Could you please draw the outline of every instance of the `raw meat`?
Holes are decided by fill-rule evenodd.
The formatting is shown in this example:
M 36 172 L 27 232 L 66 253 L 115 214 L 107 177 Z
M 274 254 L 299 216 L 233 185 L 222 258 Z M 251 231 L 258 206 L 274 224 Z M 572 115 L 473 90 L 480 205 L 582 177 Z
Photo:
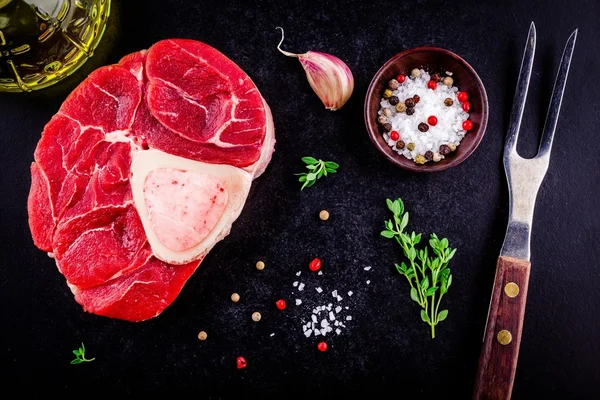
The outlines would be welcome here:
M 251 79 L 233 62 L 215 49 L 199 41 L 175 39 L 158 42 L 148 49 L 126 56 L 117 64 L 97 69 L 73 91 L 44 129 L 34 155 L 35 161 L 31 167 L 32 182 L 28 201 L 29 225 L 35 245 L 52 256 L 76 299 L 87 312 L 130 321 L 143 321 L 158 315 L 171 304 L 210 249 L 227 234 L 243 208 L 253 179 L 263 173 L 271 158 L 275 142 L 273 122 L 269 108 Z

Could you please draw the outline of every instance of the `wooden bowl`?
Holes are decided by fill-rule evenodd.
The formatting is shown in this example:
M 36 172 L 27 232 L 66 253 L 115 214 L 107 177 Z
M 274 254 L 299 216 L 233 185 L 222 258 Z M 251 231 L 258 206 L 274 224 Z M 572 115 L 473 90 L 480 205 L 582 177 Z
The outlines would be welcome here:
M 367 91 L 364 110 L 365 123 L 370 137 L 374 145 L 389 161 L 407 170 L 418 172 L 433 172 L 445 170 L 461 163 L 473 153 L 481 141 L 486 130 L 488 115 L 488 99 L 484 86 L 474 69 L 463 59 L 450 51 L 434 47 L 419 47 L 404 51 L 394 56 L 385 63 L 374 76 Z M 421 68 L 430 73 L 438 72 L 444 76 L 445 71 L 453 72 L 454 85 L 468 93 L 471 104 L 470 119 L 474 125 L 473 129 L 467 133 L 455 150 L 439 162 L 430 161 L 420 165 L 393 150 L 385 141 L 379 127 L 377 120 L 382 94 L 389 80 L 402 73 L 409 77 L 413 68 Z

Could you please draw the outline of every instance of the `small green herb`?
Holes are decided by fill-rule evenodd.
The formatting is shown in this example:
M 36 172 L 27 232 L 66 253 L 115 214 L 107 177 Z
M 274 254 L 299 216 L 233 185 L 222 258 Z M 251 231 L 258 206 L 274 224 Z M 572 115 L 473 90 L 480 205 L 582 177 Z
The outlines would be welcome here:
M 318 160 L 312 157 L 303 157 L 302 160 L 306 165 L 308 172 L 295 174 L 300 176 L 299 181 L 303 183 L 301 190 L 302 190 L 306 187 L 313 186 L 317 179 L 319 179 L 323 176 L 327 176 L 329 172 L 331 174 L 336 173 L 339 166 L 338 164 L 332 161 L 328 161 Z
M 85 357 L 85 347 L 83 343 L 82 343 L 80 348 L 76 350 L 73 350 L 73 354 L 75 354 L 76 358 L 70 362 L 72 363 L 70 364 L 80 364 L 84 362 L 90 362 L 94 360 L 95 360 L 95 358 L 87 359 Z
M 457 250 L 449 247 L 447 238 L 439 239 L 436 234 L 430 234 L 429 246 L 419 250 L 415 247 L 421 240 L 421 234 L 409 233 L 404 232 L 409 220 L 409 213 L 404 211 L 404 205 L 401 199 L 394 201 L 387 199 L 387 206 L 393 214 L 393 220 L 384 221 L 386 229 L 380 233 L 385 238 L 396 239 L 409 261 L 409 266 L 404 261 L 400 265 L 395 264 L 397 271 L 402 275 L 406 277 L 411 287 L 410 296 L 422 309 L 420 313 L 422 321 L 431 326 L 431 336 L 435 339 L 435 326 L 447 318 L 448 310 L 439 310 L 441 299 L 451 285 L 452 277 L 448 264 Z M 429 254 L 428 248 L 432 249 L 433 254 Z

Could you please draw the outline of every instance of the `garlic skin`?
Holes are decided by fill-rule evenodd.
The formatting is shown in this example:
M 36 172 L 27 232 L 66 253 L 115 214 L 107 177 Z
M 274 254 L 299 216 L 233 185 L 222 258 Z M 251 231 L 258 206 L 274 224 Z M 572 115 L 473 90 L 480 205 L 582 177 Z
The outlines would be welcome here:
M 347 101 L 351 97 L 354 87 L 354 79 L 351 71 L 347 65 L 340 59 L 332 55 L 320 52 L 311 51 L 301 54 L 297 54 L 285 51 L 281 49 L 281 45 L 284 39 L 284 30 L 280 27 L 276 27 L 282 31 L 282 37 L 277 49 L 286 56 L 298 58 L 306 73 L 309 84 L 314 91 L 328 110 L 334 111 L 340 109 Z

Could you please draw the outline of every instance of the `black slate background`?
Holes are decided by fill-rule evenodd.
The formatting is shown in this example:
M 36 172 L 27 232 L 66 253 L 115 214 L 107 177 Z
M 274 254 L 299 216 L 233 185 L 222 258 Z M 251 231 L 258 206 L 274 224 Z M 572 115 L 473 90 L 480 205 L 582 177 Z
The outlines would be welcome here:
M 255 394 L 310 398 L 363 393 L 378 397 L 391 392 L 394 397 L 469 398 L 472 391 L 496 261 L 503 239 L 508 209 L 507 191 L 502 163 L 502 149 L 524 41 L 532 19 L 538 27 L 538 51 L 519 149 L 523 155 L 534 156 L 562 49 L 571 31 L 580 29 L 549 168 L 538 198 L 533 224 L 531 281 L 522 344 L 513 398 L 578 399 L 595 397 L 600 383 L 600 287 L 599 144 L 600 5 L 596 1 L 412 2 L 243 1 L 209 2 L 152 0 L 121 2 L 122 24 L 117 44 L 108 56 L 109 63 L 164 38 L 185 37 L 206 41 L 230 57 L 252 77 L 273 110 L 277 139 L 276 151 L 266 174 L 255 182 L 246 207 L 227 238 L 212 251 L 172 305 L 156 319 L 134 324 L 86 314 L 81 310 L 51 260 L 33 246 L 27 224 L 26 201 L 30 184 L 29 167 L 40 133 L 65 96 L 47 99 L 10 95 L 0 96 L 0 148 L 1 186 L 0 353 L 2 390 L 17 389 L 23 394 L 93 396 L 106 392 L 121 398 L 149 394 L 186 394 L 206 399 Z M 369 140 L 361 117 L 366 86 L 380 65 L 399 51 L 420 45 L 434 45 L 450 49 L 465 58 L 481 76 L 490 100 L 490 123 L 480 147 L 466 162 L 449 171 L 430 175 L 404 173 L 377 154 Z M 412 230 L 443 235 L 459 249 L 452 264 L 454 283 L 444 301 L 450 313 L 433 341 L 408 296 L 407 284 L 392 268 L 402 257 L 393 242 L 378 236 L 387 213 L 384 199 L 402 196 L 411 215 Z M 308 85 L 298 61 L 279 54 L 275 49 L 280 37 L 276 25 L 286 28 L 285 49 L 301 52 L 312 49 L 335 54 L 347 62 L 355 75 L 356 89 L 351 99 L 339 112 L 326 111 Z M 329 338 L 330 350 L 324 354 L 315 350 L 317 340 L 303 337 L 300 319 L 310 314 L 310 303 L 334 289 L 356 293 L 347 303 L 354 318 L 342 335 Z M 308 154 L 340 163 L 339 173 L 301 192 L 293 174 L 303 169 L 300 157 Z M 68 364 L 78 343 L 84 342 L 94 362 L 75 366 Z M 293 305 L 292 283 L 298 270 L 304 271 L 300 280 L 307 284 L 300 308 Z M 324 276 L 308 275 L 307 264 L 316 255 L 324 260 Z M 276 311 L 273 302 L 282 296 L 291 304 L 285 312 Z M 238 372 L 234 360 L 240 354 L 248 359 L 249 367 Z M 317 216 L 320 209 L 329 209 L 331 220 L 322 223 Z M 201 343 L 196 336 L 200 330 L 207 330 L 210 339 Z M 264 319 L 256 325 L 249 315 L 260 310 Z M 268 266 L 260 273 L 253 266 L 259 258 Z M 234 305 L 228 298 L 237 291 L 243 300 Z M 320 296 L 314 289 L 317 284 L 326 291 Z

